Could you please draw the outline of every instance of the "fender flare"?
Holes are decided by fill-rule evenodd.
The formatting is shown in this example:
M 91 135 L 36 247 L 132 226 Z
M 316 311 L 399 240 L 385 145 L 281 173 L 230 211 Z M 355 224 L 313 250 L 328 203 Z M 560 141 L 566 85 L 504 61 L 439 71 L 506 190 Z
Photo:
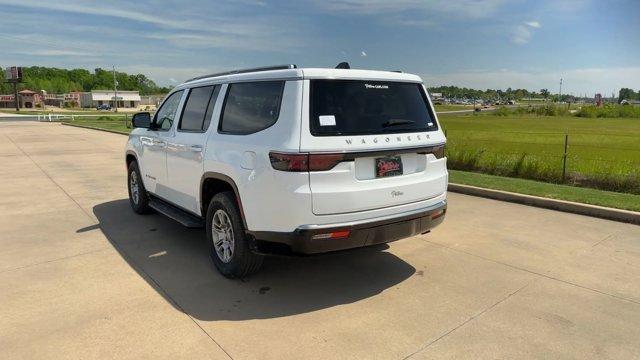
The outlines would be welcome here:
M 135 161 L 139 163 L 137 154 L 132 150 L 127 150 L 125 153 L 125 161 L 128 156 L 131 155 L 135 158 Z
M 220 173 L 214 172 L 205 172 L 201 178 L 200 184 L 199 199 L 201 207 L 203 207 L 202 198 L 202 193 L 203 187 L 205 180 L 210 179 L 214 179 L 223 181 L 230 185 L 234 192 L 238 207 L 245 230 L 248 230 L 245 213 L 243 207 L 239 191 L 237 185 L 234 180 L 230 177 L 226 175 Z M 206 211 L 203 215 L 206 219 Z

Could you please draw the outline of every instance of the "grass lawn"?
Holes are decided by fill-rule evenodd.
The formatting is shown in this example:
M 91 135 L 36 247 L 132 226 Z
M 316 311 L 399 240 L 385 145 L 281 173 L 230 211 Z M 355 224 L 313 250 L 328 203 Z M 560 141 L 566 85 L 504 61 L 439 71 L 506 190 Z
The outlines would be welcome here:
M 451 168 L 461 170 L 470 170 L 508 176 L 559 182 L 562 178 L 562 173 L 565 133 L 568 134 L 567 169 L 568 181 L 588 186 L 618 191 L 640 193 L 640 119 L 626 118 L 584 118 L 569 116 L 537 116 L 533 115 L 503 116 L 489 114 L 453 116 L 444 114 L 439 117 L 448 139 L 447 154 Z
M 640 195 L 627 194 L 593 189 L 547 183 L 529 180 L 496 176 L 462 171 L 450 170 L 450 182 L 455 183 L 530 195 L 589 204 L 635 211 L 640 211 Z
M 86 118 L 76 119 L 73 121 L 62 121 L 65 123 L 98 128 L 102 129 L 113 130 L 129 133 L 132 130 L 126 126 L 125 122 L 126 118 L 123 116 L 117 116 L 119 117 L 111 116 L 113 117 L 90 118 Z M 128 119 L 130 122 L 130 115 Z

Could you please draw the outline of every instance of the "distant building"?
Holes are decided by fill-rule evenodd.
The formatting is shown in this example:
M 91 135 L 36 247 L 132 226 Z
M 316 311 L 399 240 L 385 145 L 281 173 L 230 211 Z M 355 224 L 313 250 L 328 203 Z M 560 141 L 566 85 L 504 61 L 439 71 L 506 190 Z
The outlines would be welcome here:
M 141 96 L 141 100 L 140 104 L 144 106 L 146 105 L 153 106 L 159 106 L 159 105 L 165 97 L 165 95 L 148 95 L 146 96 Z
M 41 99 L 39 94 L 33 91 L 26 89 L 19 92 L 18 91 L 20 106 L 22 108 L 34 108 L 36 105 L 36 103 L 40 103 Z
M 34 108 L 40 106 L 44 102 L 47 106 L 64 107 L 69 107 L 96 108 L 101 105 L 108 104 L 115 108 L 115 91 L 99 90 L 88 92 L 72 92 L 65 94 L 49 94 L 43 91 L 41 93 L 26 89 L 18 93 L 19 108 Z M 138 108 L 141 104 L 141 98 L 138 91 L 118 91 L 118 108 Z M 15 108 L 13 93 L 5 95 L 0 95 L 0 108 Z M 157 104 L 163 97 L 159 96 L 157 97 L 150 97 L 147 101 Z
M 14 95 L 0 95 L 0 108 L 13 108 L 15 107 L 14 102 Z
M 42 102 L 42 97 L 39 93 L 26 89 L 18 92 L 18 100 L 20 108 L 34 108 Z M 15 108 L 14 94 L 9 94 L 7 95 L 0 95 L 0 108 Z
M 116 95 L 114 91 L 104 90 L 95 90 L 88 93 L 81 93 L 80 102 L 81 107 L 86 108 L 96 108 L 101 105 L 108 104 L 112 107 L 116 107 Z M 138 91 L 117 91 L 117 106 L 120 108 L 137 108 L 140 104 L 141 98 Z
M 82 92 L 71 92 L 67 94 L 64 94 L 64 104 L 69 106 L 70 107 L 81 107 Z

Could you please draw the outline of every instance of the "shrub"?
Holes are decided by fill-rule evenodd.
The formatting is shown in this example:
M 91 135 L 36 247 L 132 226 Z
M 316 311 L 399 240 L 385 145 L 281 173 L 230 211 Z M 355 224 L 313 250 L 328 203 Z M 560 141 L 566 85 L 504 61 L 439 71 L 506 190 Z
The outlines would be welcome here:
M 579 117 L 592 118 L 640 118 L 640 107 L 627 105 L 618 105 L 608 104 L 601 107 L 591 106 L 583 106 L 575 115 Z

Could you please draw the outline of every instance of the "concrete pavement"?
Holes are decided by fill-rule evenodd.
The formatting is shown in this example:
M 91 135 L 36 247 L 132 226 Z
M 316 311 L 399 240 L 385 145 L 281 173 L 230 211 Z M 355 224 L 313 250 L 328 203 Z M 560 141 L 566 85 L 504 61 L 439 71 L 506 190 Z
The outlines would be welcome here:
M 48 123 L 24 122 L 0 122 L 0 317 L 0 359 L 45 358 L 231 358 L 235 359 L 330 358 L 604 358 L 627 359 L 640 356 L 640 227 L 610 221 L 451 193 L 446 222 L 429 234 L 393 243 L 389 246 L 308 258 L 268 258 L 259 274 L 243 281 L 230 281 L 218 275 L 208 259 L 203 230 L 189 230 L 159 215 L 137 216 L 128 208 L 123 154 L 124 136 Z

